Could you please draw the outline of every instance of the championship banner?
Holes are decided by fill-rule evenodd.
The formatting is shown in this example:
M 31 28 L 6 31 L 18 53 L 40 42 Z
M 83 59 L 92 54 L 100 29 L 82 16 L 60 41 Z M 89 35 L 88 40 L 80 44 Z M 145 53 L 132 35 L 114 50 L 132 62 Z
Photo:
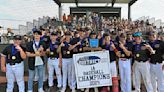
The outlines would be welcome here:
M 77 88 L 79 89 L 84 88 L 91 88 L 95 87 L 108 86 L 112 85 L 112 80 L 110 70 L 110 65 L 109 52 L 107 51 L 99 51 L 97 52 L 91 52 L 76 54 L 73 55 L 73 57 L 75 68 L 77 84 Z

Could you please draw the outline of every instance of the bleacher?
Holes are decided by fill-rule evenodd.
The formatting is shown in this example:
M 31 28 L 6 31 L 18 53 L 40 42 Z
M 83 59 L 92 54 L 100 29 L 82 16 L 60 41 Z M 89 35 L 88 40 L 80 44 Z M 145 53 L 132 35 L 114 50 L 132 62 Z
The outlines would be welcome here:
M 161 19 L 155 19 L 154 17 L 150 18 L 149 16 L 143 16 L 137 19 L 138 20 L 142 21 L 140 20 L 142 20 L 146 22 L 148 20 L 150 24 L 154 24 L 152 25 L 158 27 L 156 28 L 164 27 L 164 21 L 163 23 Z

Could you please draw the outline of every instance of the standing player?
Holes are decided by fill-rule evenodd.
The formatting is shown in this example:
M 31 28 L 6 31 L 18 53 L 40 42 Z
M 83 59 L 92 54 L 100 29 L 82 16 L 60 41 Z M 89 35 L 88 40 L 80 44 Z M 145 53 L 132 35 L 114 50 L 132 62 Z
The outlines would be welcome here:
M 97 44 L 99 45 L 97 47 L 92 47 L 90 43 L 89 42 L 90 39 L 97 39 L 97 35 L 95 31 L 92 31 L 90 34 L 90 36 L 84 40 L 85 42 L 86 43 L 84 48 L 83 49 L 84 52 L 89 52 L 87 51 L 91 52 L 90 51 L 92 52 L 97 51 L 101 51 L 103 49 L 99 46 L 101 44 Z M 99 92 L 97 87 L 95 87 L 94 90 L 94 92 Z M 89 92 L 89 88 L 88 87 L 85 91 L 85 92 Z M 98 40 L 99 40 L 99 39 L 98 38 Z
M 35 74 L 36 69 L 38 72 L 39 79 L 38 82 L 38 92 L 44 92 L 43 87 L 43 77 L 44 61 L 44 57 L 42 56 L 45 56 L 45 46 L 41 40 L 40 41 L 41 33 L 40 31 L 35 31 L 33 32 L 34 40 L 34 41 L 29 42 L 27 45 L 27 53 L 26 51 L 28 58 L 29 56 L 28 61 L 29 71 L 28 86 L 28 92 L 33 92 L 33 82 Z
M 77 44 L 73 45 L 69 44 L 71 43 L 71 35 L 69 31 L 65 32 L 65 35 L 61 44 L 59 48 L 61 48 L 60 51 L 59 55 L 60 65 L 62 64 L 63 81 L 63 86 L 61 87 L 63 87 L 61 91 L 61 92 L 65 92 L 66 90 L 67 85 L 67 81 L 68 79 L 68 84 L 70 88 L 71 90 L 72 88 L 72 92 L 75 92 L 75 88 L 73 87 L 72 86 L 72 66 L 73 60 L 72 58 L 73 54 L 72 49 L 73 49 L 81 43 L 78 42 Z
M 119 67 L 121 82 L 121 92 L 131 92 L 131 60 L 132 50 L 133 44 L 130 42 L 126 42 L 126 35 L 123 33 L 121 33 L 119 37 L 119 42 L 118 46 L 119 45 L 117 49 L 120 51 L 121 55 L 119 59 Z
M 58 83 L 57 87 L 60 89 L 62 86 L 62 80 L 61 71 L 61 67 L 59 67 L 59 58 L 58 60 L 59 57 L 58 48 L 60 44 L 61 43 L 57 41 L 58 35 L 57 37 L 57 33 L 53 32 L 52 32 L 50 37 L 51 41 L 49 45 L 49 48 L 47 49 L 48 59 L 48 75 L 49 73 L 48 78 L 48 83 L 51 91 L 53 84 L 54 86 L 53 82 L 54 78 L 54 70 L 55 70 L 57 78 L 57 83 Z
M 149 32 L 149 43 L 150 45 L 153 49 L 155 53 L 151 55 L 150 63 L 150 67 L 151 81 L 153 86 L 153 90 L 155 90 L 152 92 L 157 92 L 157 88 L 158 90 L 158 92 L 164 92 L 164 77 L 163 70 L 163 66 L 162 61 L 163 63 L 164 59 L 162 56 L 164 55 L 164 47 L 163 49 L 164 45 L 164 42 L 160 40 L 157 40 L 157 36 L 156 32 Z
M 85 47 L 86 43 L 84 36 L 84 32 L 86 32 L 82 29 L 79 29 L 76 35 L 78 35 L 76 37 L 72 39 L 71 44 L 72 45 L 76 45 L 74 44 L 81 43 L 78 45 L 72 50 L 73 54 L 82 53 L 84 52 L 83 49 Z M 75 88 L 76 86 L 76 81 L 75 68 L 74 63 L 72 63 L 72 87 Z
M 141 78 L 142 77 L 144 81 L 144 82 L 147 92 L 153 92 L 152 84 L 151 83 L 150 69 L 149 65 L 150 66 L 149 62 L 150 54 L 154 53 L 153 52 L 153 50 L 150 45 L 149 45 L 145 42 L 143 42 L 141 36 L 143 35 L 139 32 L 137 32 L 133 34 L 135 43 L 134 42 L 133 48 L 133 52 L 132 50 L 134 61 L 135 66 L 134 67 L 135 83 L 135 88 L 136 92 L 140 92 Z
M 15 78 L 17 82 L 18 83 L 19 91 L 20 92 L 25 92 L 24 76 L 24 66 L 23 59 L 27 58 L 26 57 L 25 51 L 25 47 L 24 49 L 20 44 L 21 44 L 21 36 L 17 35 L 15 36 L 14 37 L 14 43 L 6 47 L 3 51 L 1 55 L 1 70 L 4 72 L 6 72 L 7 82 L 7 88 L 6 92 L 13 92 Z
M 102 49 L 107 50 L 109 51 L 110 59 L 110 67 L 111 69 L 110 70 L 112 78 L 112 83 L 114 87 L 114 80 L 115 78 L 118 84 L 117 72 L 116 63 L 116 58 L 119 57 L 120 57 L 120 53 L 117 49 L 113 42 L 112 43 L 111 38 L 109 34 L 107 33 L 105 33 L 104 36 L 102 47 Z M 103 92 L 107 92 L 111 89 L 107 89 L 107 87 L 103 87 L 103 91 L 102 89 Z M 114 88 L 113 86 L 112 91 Z

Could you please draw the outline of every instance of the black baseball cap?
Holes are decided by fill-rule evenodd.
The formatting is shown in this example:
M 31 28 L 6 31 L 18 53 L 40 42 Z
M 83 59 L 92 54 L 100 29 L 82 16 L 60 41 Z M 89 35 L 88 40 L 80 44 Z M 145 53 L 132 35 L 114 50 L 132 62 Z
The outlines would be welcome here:
M 152 36 L 158 34 L 154 31 L 152 31 L 148 33 L 148 36 Z
M 55 32 L 51 32 L 51 35 L 57 36 L 58 34 Z
M 32 34 L 35 34 L 42 35 L 41 31 L 37 30 L 36 30 L 32 32 L 34 33 Z
M 22 37 L 19 35 L 15 35 L 14 38 L 14 40 L 22 40 Z

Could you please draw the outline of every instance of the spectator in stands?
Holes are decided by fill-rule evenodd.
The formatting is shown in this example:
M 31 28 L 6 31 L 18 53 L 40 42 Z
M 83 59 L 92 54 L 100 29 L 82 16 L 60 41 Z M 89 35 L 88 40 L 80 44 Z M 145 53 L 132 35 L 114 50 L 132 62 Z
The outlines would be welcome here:
M 29 38 L 26 34 L 25 36 L 24 34 L 22 43 L 26 44 L 27 43 L 31 40 Z
M 64 25 L 67 19 L 66 18 L 66 14 L 64 12 L 63 19 L 63 21 Z
M 12 41 L 14 34 L 14 33 L 11 28 L 7 28 L 7 32 L 8 42 L 11 43 L 13 43 L 10 41 Z
M 1 29 L 4 27 L 0 26 L 0 44 L 1 42 L 1 38 L 3 30 Z
M 161 26 L 160 25 L 159 32 L 164 32 L 164 28 Z
M 32 32 L 36 31 L 37 29 L 36 25 L 32 30 Z
M 67 22 L 71 23 L 72 19 L 71 20 L 71 15 L 68 15 L 67 18 Z

